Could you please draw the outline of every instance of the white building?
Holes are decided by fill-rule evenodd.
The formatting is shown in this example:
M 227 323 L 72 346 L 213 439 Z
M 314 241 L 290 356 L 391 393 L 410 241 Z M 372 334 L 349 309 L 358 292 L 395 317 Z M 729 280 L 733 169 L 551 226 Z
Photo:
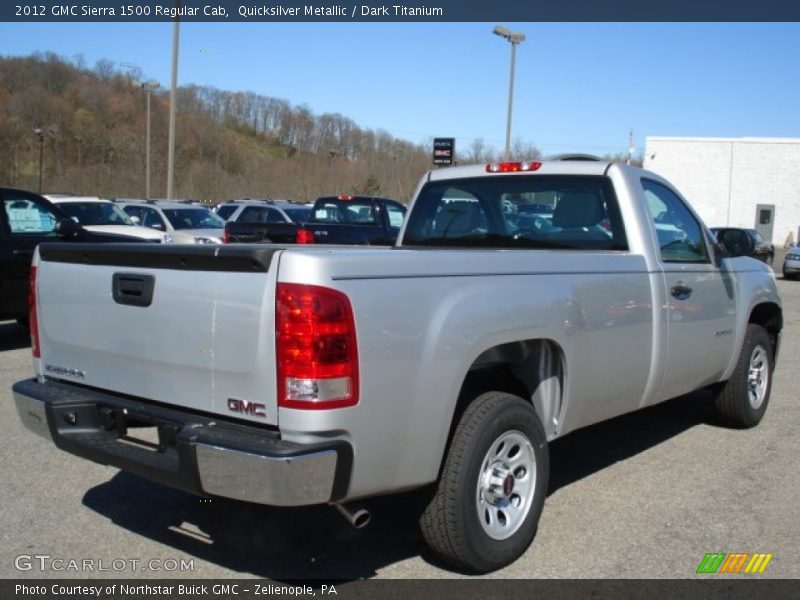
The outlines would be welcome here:
M 724 226 L 756 228 L 768 239 L 781 246 L 790 238 L 796 243 L 800 238 L 800 138 L 721 138 L 647 137 L 643 167 L 667 178 L 692 205 L 709 227 Z

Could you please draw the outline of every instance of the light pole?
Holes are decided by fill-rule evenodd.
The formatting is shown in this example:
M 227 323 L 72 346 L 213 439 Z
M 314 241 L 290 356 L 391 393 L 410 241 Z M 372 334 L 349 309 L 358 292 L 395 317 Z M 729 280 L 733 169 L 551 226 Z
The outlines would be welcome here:
M 170 94 L 169 128 L 168 137 L 168 162 L 167 185 L 167 199 L 172 200 L 174 196 L 174 166 L 175 144 L 175 113 L 177 97 L 177 78 L 179 46 L 179 21 L 177 18 L 173 24 L 172 59 Z M 179 0 L 176 3 L 176 8 L 181 6 Z
M 512 118 L 513 96 L 515 68 L 515 62 L 516 46 L 526 40 L 526 36 L 522 33 L 512 32 L 507 28 L 500 26 L 495 26 L 493 33 L 509 41 L 511 45 L 511 57 L 509 87 L 508 108 L 505 145 L 504 154 L 504 160 L 509 160 L 510 154 L 511 124 Z
M 39 139 L 39 158 L 38 181 L 38 192 L 41 193 L 42 191 L 42 184 L 43 162 L 43 148 L 44 132 L 42 128 L 35 128 L 33 131 L 35 135 L 37 135 Z
M 145 198 L 150 199 L 150 188 L 151 174 L 150 167 L 151 161 L 150 157 L 151 139 L 151 122 L 150 118 L 151 112 L 151 92 L 159 87 L 158 81 L 150 81 L 141 84 L 142 89 L 146 92 L 146 147 L 145 170 L 146 185 Z

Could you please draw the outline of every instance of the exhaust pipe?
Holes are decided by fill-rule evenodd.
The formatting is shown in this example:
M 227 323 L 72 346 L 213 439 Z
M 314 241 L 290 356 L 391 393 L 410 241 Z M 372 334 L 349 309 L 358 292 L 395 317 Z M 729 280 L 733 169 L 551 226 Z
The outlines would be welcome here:
M 344 519 L 352 526 L 357 529 L 361 529 L 367 526 L 371 520 L 371 513 L 367 510 L 361 507 L 352 509 L 342 504 L 334 504 L 335 508 Z

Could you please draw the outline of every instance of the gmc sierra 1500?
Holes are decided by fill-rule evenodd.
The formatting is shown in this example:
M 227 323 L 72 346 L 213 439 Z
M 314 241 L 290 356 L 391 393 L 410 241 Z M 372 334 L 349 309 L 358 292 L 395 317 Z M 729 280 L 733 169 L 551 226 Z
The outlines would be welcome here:
M 772 272 L 763 262 L 727 254 L 671 185 L 653 173 L 613 162 L 568 161 L 508 163 L 431 171 L 422 179 L 395 248 L 239 245 L 213 247 L 42 245 L 34 258 L 30 297 L 35 377 L 13 386 L 21 422 L 65 451 L 192 492 L 273 505 L 334 504 L 360 525 L 366 514 L 351 512 L 346 501 L 432 485 L 430 500 L 420 519 L 423 535 L 435 552 L 458 568 L 480 573 L 506 565 L 523 553 L 533 539 L 545 499 L 549 472 L 548 442 L 582 427 L 707 386 L 723 419 L 737 427 L 754 427 L 766 412 L 783 316 Z M 158 443 L 137 442 L 144 427 L 157 431 Z

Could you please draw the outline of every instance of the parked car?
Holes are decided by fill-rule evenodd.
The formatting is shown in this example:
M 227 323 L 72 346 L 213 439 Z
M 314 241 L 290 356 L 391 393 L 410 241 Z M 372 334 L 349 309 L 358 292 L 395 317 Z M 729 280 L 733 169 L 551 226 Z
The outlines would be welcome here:
M 242 199 L 229 201 L 217 205 L 214 209 L 217 215 L 230 222 L 259 223 L 304 223 L 311 217 L 313 204 L 306 204 L 277 200 Z
M 85 229 L 96 232 L 112 233 L 140 238 L 147 241 L 162 243 L 167 241 L 167 234 L 147 227 L 136 225 L 120 206 L 110 200 L 87 196 L 74 196 L 63 194 L 48 195 L 44 196 L 62 210 Z
M 99 242 L 144 241 L 140 238 L 114 233 L 92 231 L 83 227 L 58 206 L 39 194 L 11 188 L 0 188 L 0 275 L 0 320 L 16 319 L 23 323 L 28 317 L 27 294 L 29 289 L 30 267 L 34 251 L 39 243 L 51 241 L 78 242 Z
M 786 279 L 796 279 L 800 273 L 800 244 L 790 247 L 785 256 L 782 269 L 783 277 Z
M 616 162 L 498 163 L 441 169 L 425 174 L 394 248 L 245 244 L 216 247 L 152 245 L 117 254 L 98 247 L 45 244 L 34 259 L 37 269 L 30 302 L 39 324 L 33 377 L 14 384 L 14 398 L 22 424 L 66 452 L 197 494 L 282 506 L 331 504 L 354 525 L 364 525 L 369 513 L 352 501 L 430 486 L 420 520 L 422 535 L 437 556 L 464 571 L 483 572 L 508 565 L 524 552 L 534 538 L 550 480 L 549 442 L 584 427 L 706 387 L 721 421 L 742 429 L 756 426 L 766 413 L 783 324 L 781 302 L 771 268 L 735 253 L 752 251 L 747 241 L 723 254 L 694 212 L 670 183 L 656 174 Z M 553 197 L 552 229 L 518 230 L 502 207 L 510 194 Z M 326 217 L 361 217 L 360 206 L 324 200 L 314 208 Z M 663 244 L 653 225 L 656 214 L 686 235 Z M 33 444 L 19 452 L 41 451 L 42 462 L 58 458 Z M 708 456 L 683 457 L 693 468 L 708 464 Z M 142 428 L 158 435 L 159 445 L 148 442 Z M 76 508 L 65 499 L 58 506 L 66 515 Z M 70 303 L 63 303 L 63 286 L 70 285 Z M 735 495 L 736 489 L 720 489 L 719 497 Z
M 755 229 L 747 228 L 713 227 L 709 230 L 717 237 L 719 237 L 719 232 L 723 231 L 728 232 L 739 230 L 749 237 L 753 245 L 753 250 L 751 256 L 772 266 L 774 259 L 774 245 L 770 242 L 764 239 L 763 235 Z
M 225 243 L 278 243 L 370 245 L 393 245 L 402 225 L 406 210 L 403 205 L 391 199 L 366 196 L 323 196 L 315 201 L 309 217 L 302 224 L 273 221 L 247 222 L 240 218 L 229 220 L 225 226 Z
M 189 201 L 136 200 L 125 199 L 116 201 L 122 208 L 124 212 L 130 216 L 134 223 L 166 233 L 168 242 L 180 244 L 218 244 L 222 243 L 225 221 L 208 208 Z

